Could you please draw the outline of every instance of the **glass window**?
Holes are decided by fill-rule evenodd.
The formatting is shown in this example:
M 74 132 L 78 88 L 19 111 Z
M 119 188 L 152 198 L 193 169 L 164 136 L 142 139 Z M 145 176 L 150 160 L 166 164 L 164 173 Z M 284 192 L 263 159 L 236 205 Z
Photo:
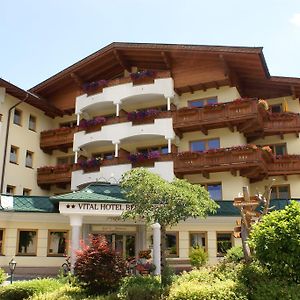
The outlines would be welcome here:
M 37 231 L 33 230 L 19 230 L 18 235 L 18 243 L 17 254 L 20 255 L 36 255 L 37 243 Z
M 270 147 L 272 150 L 275 156 L 276 155 L 286 155 L 287 153 L 286 144 L 273 144 L 275 145 L 270 145 Z
M 23 196 L 30 196 L 31 192 L 31 189 L 23 188 Z
M 271 198 L 272 200 L 277 199 L 282 199 L 287 200 L 285 199 L 290 199 L 290 186 L 288 185 L 279 185 L 277 186 L 273 186 L 272 189 L 271 194 Z
M 210 196 L 213 200 L 222 200 L 222 184 L 220 183 L 216 183 L 214 184 L 207 184 L 207 191 L 209 192 Z
M 217 256 L 224 256 L 227 252 L 232 246 L 232 233 L 230 232 L 226 233 L 217 233 Z
M 203 232 L 193 232 L 195 233 L 190 233 L 190 247 L 193 248 L 201 247 L 205 248 L 206 246 L 206 234 Z
M 73 121 L 66 122 L 64 123 L 60 123 L 59 126 L 60 128 L 67 127 L 71 127 L 69 128 L 76 127 L 77 125 L 77 121 L 75 120 Z
M 67 244 L 68 232 L 66 231 L 49 231 L 48 240 L 48 255 L 59 256 L 64 256 L 67 252 Z
M 166 244 L 167 256 L 170 257 L 178 257 L 178 233 L 176 232 L 170 233 L 172 232 L 168 232 L 166 235 Z
M 188 101 L 188 106 L 191 107 L 201 108 L 205 106 L 206 105 L 211 105 L 216 104 L 218 103 L 217 98 L 218 97 L 211 97 L 211 98 L 195 100 Z
M 20 110 L 16 109 L 15 108 L 14 113 L 13 123 L 17 125 L 21 125 L 21 121 L 22 113 Z
M 278 113 L 283 112 L 282 105 L 283 104 L 274 104 L 276 105 L 271 105 L 270 108 L 272 113 Z
M 27 150 L 26 153 L 26 155 L 25 166 L 31 168 L 33 167 L 33 152 L 31 152 Z
M 35 117 L 31 115 L 29 117 L 29 121 L 28 128 L 33 131 L 36 131 L 36 117 Z
M 220 140 L 218 139 L 210 139 L 212 140 L 208 140 L 208 149 L 216 149 L 220 148 Z
M 12 146 L 11 145 L 10 154 L 10 162 L 13 163 L 17 164 L 18 160 L 18 147 Z
M 16 187 L 11 185 L 7 185 L 6 190 L 6 194 L 13 195 L 15 194 L 15 189 Z
M 206 150 L 205 143 L 205 141 L 192 141 L 190 144 L 190 150 L 194 152 L 202 152 Z
M 161 149 L 161 153 L 164 154 L 168 154 L 168 146 L 162 146 Z
M 4 234 L 4 230 L 2 229 L 0 229 L 0 255 L 3 255 L 3 246 Z
M 202 152 L 206 150 L 215 149 L 221 148 L 220 147 L 220 141 L 217 137 L 216 139 L 203 140 L 193 141 L 190 142 L 190 151 L 197 152 Z

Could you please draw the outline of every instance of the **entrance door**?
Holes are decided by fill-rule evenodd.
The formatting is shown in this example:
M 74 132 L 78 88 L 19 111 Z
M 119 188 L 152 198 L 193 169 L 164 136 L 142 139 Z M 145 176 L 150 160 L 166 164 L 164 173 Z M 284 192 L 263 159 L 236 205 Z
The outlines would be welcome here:
M 104 234 L 105 237 L 108 243 L 111 247 L 116 253 L 118 255 L 124 258 L 125 259 L 127 259 L 131 257 L 135 257 L 135 235 L 133 234 Z

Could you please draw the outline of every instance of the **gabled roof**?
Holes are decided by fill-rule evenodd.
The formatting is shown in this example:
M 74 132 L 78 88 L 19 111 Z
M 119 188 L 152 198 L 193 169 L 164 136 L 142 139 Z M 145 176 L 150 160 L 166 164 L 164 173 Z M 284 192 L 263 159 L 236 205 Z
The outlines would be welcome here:
M 39 97 L 31 92 L 26 91 L 1 78 L 0 79 L 0 87 L 4 87 L 7 93 L 11 95 L 20 100 L 25 100 L 23 101 L 43 111 L 49 116 L 53 117 L 58 115 L 62 115 L 62 113 L 60 110 L 53 106 L 47 101 L 46 100 Z

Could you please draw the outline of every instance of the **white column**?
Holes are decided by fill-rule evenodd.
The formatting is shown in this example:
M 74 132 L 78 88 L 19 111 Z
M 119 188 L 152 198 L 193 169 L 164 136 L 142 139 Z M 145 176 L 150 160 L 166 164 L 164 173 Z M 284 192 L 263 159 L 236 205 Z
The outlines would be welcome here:
M 71 271 L 72 275 L 74 272 L 74 267 L 76 260 L 76 251 L 80 249 L 80 240 L 82 221 L 82 216 L 80 215 L 70 215 L 70 224 L 72 228 L 71 241 Z
M 80 113 L 78 113 L 77 116 L 77 126 L 79 126 L 80 120 Z
M 120 107 L 118 102 L 116 105 L 116 116 L 119 117 L 119 112 L 120 108 L 119 110 Z
M 78 161 L 78 151 L 75 151 L 75 157 L 74 162 L 77 163 Z
M 115 157 L 118 157 L 119 143 L 115 143 Z
M 161 231 L 160 229 L 161 227 L 159 223 L 156 223 L 151 226 L 153 230 L 153 262 L 156 267 L 154 273 L 154 275 L 160 275 L 161 273 Z
M 171 100 L 169 96 L 167 99 L 167 110 L 170 111 L 171 109 L 171 101 L 169 100 Z
M 168 140 L 168 153 L 171 153 L 172 151 L 171 145 L 172 146 L 171 142 L 172 142 L 170 138 Z

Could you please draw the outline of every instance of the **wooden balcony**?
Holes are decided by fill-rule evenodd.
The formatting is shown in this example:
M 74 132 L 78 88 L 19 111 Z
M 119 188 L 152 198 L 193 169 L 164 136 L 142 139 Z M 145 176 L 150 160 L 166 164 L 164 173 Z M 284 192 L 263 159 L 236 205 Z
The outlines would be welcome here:
M 252 179 L 263 176 L 263 177 L 267 176 L 267 164 L 272 161 L 272 155 L 266 151 L 262 150 L 263 149 L 247 146 L 242 146 L 240 147 L 222 148 L 211 151 L 201 153 L 193 152 L 187 152 L 179 153 L 174 161 L 174 172 L 176 176 L 181 177 L 186 174 L 201 174 L 209 179 L 209 173 L 218 172 L 224 172 L 228 171 L 237 176 L 237 171 L 239 171 L 240 175 Z
M 71 179 L 72 165 L 62 165 L 60 166 L 56 166 L 42 167 L 37 169 L 37 183 L 41 188 L 45 189 L 49 189 L 51 185 L 55 185 L 59 187 L 64 188 L 66 187 L 66 185 L 71 183 Z
M 224 103 L 220 103 L 216 105 L 206 106 L 202 108 L 183 108 L 176 111 L 173 116 L 173 127 L 177 135 L 181 136 L 183 132 L 201 130 L 205 135 L 209 129 L 228 127 L 233 131 L 235 126 L 239 131 L 243 132 L 244 129 L 251 128 L 251 130 L 255 130 L 256 128 L 260 128 L 260 124 L 262 123 L 262 116 L 260 112 L 260 108 L 257 101 L 253 99 L 245 99 Z
M 262 138 L 266 136 L 275 135 L 279 135 L 283 140 L 283 134 L 294 133 L 299 137 L 300 127 L 300 114 L 294 113 L 284 112 L 286 113 L 267 113 L 263 121 L 263 127 L 258 130 L 250 130 L 245 134 L 249 142 L 254 140 L 258 138 Z
M 71 148 L 73 144 L 73 140 L 74 134 L 77 130 L 77 127 L 70 128 L 68 127 L 63 127 L 65 128 L 60 128 L 41 132 L 40 141 L 40 148 L 46 153 L 52 153 L 53 150 L 60 150 L 66 152 L 68 151 L 68 148 Z
M 284 176 L 300 174 L 300 155 L 285 155 L 283 156 L 275 157 L 272 163 L 273 164 L 268 164 L 267 169 L 268 167 L 268 175 L 271 176 Z

